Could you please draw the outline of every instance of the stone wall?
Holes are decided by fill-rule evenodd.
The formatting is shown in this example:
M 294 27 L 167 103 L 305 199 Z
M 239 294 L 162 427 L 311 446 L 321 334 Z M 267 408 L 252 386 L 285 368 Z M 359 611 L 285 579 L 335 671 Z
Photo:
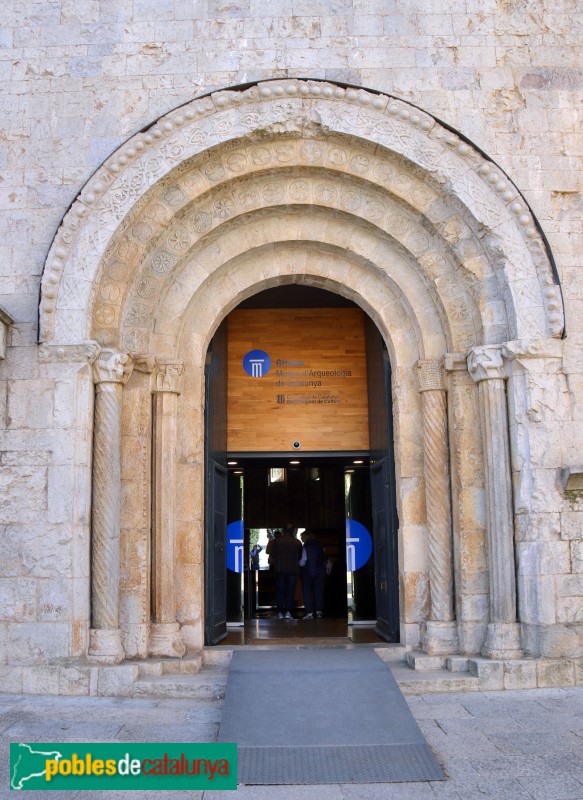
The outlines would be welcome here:
M 509 383 L 519 588 L 529 653 L 583 656 L 583 509 L 578 489 L 566 489 L 562 471 L 583 461 L 583 228 L 583 168 L 581 35 L 583 14 L 578 1 L 442 0 L 420 4 L 405 0 L 278 0 L 269 4 L 252 0 L 49 0 L 9 4 L 3 11 L 0 34 L 0 75 L 5 134 L 0 142 L 0 304 L 12 319 L 5 360 L 0 359 L 0 572 L 0 664 L 82 655 L 87 649 L 92 386 L 85 350 L 36 345 L 40 278 L 51 242 L 62 218 L 88 178 L 125 139 L 175 107 L 211 89 L 269 78 L 304 76 L 363 85 L 412 102 L 464 134 L 504 169 L 531 204 L 554 253 L 565 299 L 567 339 L 554 353 L 507 354 L 511 375 Z M 141 562 L 133 563 L 135 542 L 143 542 L 144 508 L 126 503 L 122 519 L 122 617 L 138 606 L 146 626 Z M 470 519 L 476 541 L 464 540 L 458 563 L 472 555 L 471 589 L 457 615 L 484 621 L 487 592 L 486 558 L 479 543 L 484 519 Z M 124 446 L 138 461 L 147 457 L 138 444 L 144 373 L 132 377 L 123 411 L 127 424 Z M 468 513 L 469 499 L 484 490 L 476 474 L 455 500 L 454 520 Z M 144 654 L 144 628 L 138 625 L 124 643 L 131 654 Z M 183 602 L 185 620 L 192 621 L 200 612 L 190 600 L 200 594 L 198 585 Z M 465 429 L 468 450 L 454 457 L 470 463 L 480 446 Z M 179 552 L 180 570 L 200 563 L 200 552 L 183 552 Z M 460 385 L 453 415 L 473 406 Z M 425 577 L 412 566 L 421 605 L 426 601 Z M 126 496 L 132 496 L 138 477 L 122 472 Z M 195 511 L 177 513 L 184 527 Z M 516 397 L 529 399 L 526 416 Z M 410 564 L 425 557 L 410 553 Z

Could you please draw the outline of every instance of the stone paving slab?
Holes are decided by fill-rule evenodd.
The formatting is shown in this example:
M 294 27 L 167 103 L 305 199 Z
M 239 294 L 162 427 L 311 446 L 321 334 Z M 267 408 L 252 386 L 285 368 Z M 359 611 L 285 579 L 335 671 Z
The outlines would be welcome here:
M 135 742 L 207 742 L 216 740 L 218 732 L 218 723 L 209 723 L 189 722 L 185 721 L 181 723 L 165 724 L 156 723 L 155 725 L 140 723 L 141 724 L 130 723 L 123 726 L 116 736 L 116 741 Z M 188 738 L 184 739 L 186 734 Z
M 459 693 L 407 697 L 407 703 L 448 777 L 445 782 L 301 786 L 240 786 L 236 792 L 164 792 L 139 793 L 140 799 L 171 800 L 265 800 L 344 800 L 583 800 L 583 737 L 580 726 L 583 713 L 583 687 L 565 689 L 529 690 L 518 692 Z M 38 697 L 0 696 L 0 725 L 3 718 L 12 724 L 0 734 L 0 800 L 13 800 L 14 792 L 8 791 L 8 744 L 10 740 L 32 740 L 53 731 L 46 741 L 133 741 L 147 740 L 144 733 L 156 727 L 155 739 L 171 731 L 183 741 L 209 741 L 214 739 L 222 708 L 222 701 L 173 700 L 169 699 Z M 67 800 L 137 800 L 137 792 L 67 792 Z M 53 726 L 60 717 L 68 727 L 66 733 L 75 732 L 75 736 L 57 735 Z M 26 792 L 25 800 L 48 797 L 45 792 Z M 105 731 L 107 736 L 85 736 L 81 733 Z
M 543 755 L 552 752 L 562 753 L 571 751 L 580 753 L 583 743 L 580 738 L 570 732 L 542 731 L 537 733 L 530 730 L 519 733 L 513 732 L 504 734 L 496 733 L 490 735 L 490 740 L 500 750 L 508 754 L 519 754 L 524 755 L 539 754 Z
M 519 784 L 536 800 L 580 800 L 583 796 L 583 782 L 567 775 L 560 777 L 519 778 Z
M 509 717 L 473 717 L 468 714 L 468 718 L 448 717 L 434 720 L 441 730 L 448 735 L 472 735 L 476 732 L 480 732 L 488 736 L 498 734 L 505 734 L 514 732 L 517 734 L 524 733 L 524 726 L 520 724 L 517 720 Z

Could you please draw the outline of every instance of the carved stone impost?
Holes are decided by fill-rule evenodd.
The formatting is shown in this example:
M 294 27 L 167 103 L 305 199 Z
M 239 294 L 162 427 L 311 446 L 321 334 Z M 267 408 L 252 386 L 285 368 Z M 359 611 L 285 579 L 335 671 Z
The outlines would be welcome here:
M 8 331 L 13 322 L 12 317 L 0 306 L 0 359 L 4 359 L 6 354 L 6 350 L 8 338 Z
M 179 361 L 171 362 L 164 362 L 160 361 L 154 374 L 155 378 L 154 383 L 153 392 L 157 393 L 164 392 L 180 394 L 180 390 L 179 386 L 181 377 L 184 372 L 184 367 L 183 363 Z
M 443 369 L 447 372 L 467 372 L 468 370 L 467 353 L 459 353 L 455 352 L 453 353 L 445 353 L 443 360 Z
M 108 350 L 102 350 L 93 365 L 93 379 L 95 384 L 108 383 L 118 383 L 124 385 L 128 380 L 131 374 L 133 367 L 133 361 L 131 355 Z
M 39 348 L 39 359 L 40 363 L 69 363 L 80 362 L 89 364 L 93 364 L 101 351 L 101 347 L 97 342 L 89 340 L 75 344 L 41 344 Z
M 419 386 L 419 392 L 446 390 L 443 378 L 443 374 L 440 362 L 436 360 L 419 360 L 417 363 Z
M 469 372 L 476 383 L 490 379 L 504 379 L 507 377 L 501 345 L 488 345 L 484 346 L 476 347 L 471 350 L 467 360 Z
M 151 354 L 133 354 L 132 357 L 134 368 L 137 371 L 146 374 L 152 374 L 158 367 L 159 363 L 157 358 Z
M 561 358 L 563 353 L 563 341 L 555 339 L 523 339 L 506 342 L 502 347 L 503 354 L 508 360 L 512 360 L 516 358 Z

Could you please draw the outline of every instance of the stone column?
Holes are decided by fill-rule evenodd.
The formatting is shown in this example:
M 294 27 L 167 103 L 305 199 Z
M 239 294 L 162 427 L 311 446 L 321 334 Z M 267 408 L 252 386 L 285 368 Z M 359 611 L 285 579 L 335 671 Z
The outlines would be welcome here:
M 477 386 L 468 372 L 467 353 L 446 353 L 443 364 L 447 384 L 448 416 L 452 513 L 455 611 L 461 655 L 475 655 L 480 653 L 486 637 L 489 614 L 489 596 L 485 517 L 484 513 L 485 497 L 483 460 L 480 427 L 476 422 L 480 417 Z
M 482 650 L 482 655 L 493 658 L 520 658 L 522 654 L 519 625 L 516 616 L 516 589 L 513 512 L 507 405 L 505 383 L 506 375 L 500 346 L 490 345 L 473 348 L 468 358 L 468 369 L 478 387 L 485 470 L 488 557 L 490 596 L 489 600 L 490 616 L 486 641 Z
M 186 649 L 180 633 L 180 627 L 176 619 L 175 565 L 176 511 L 175 505 L 176 487 L 176 471 L 175 466 L 176 452 L 178 383 L 184 369 L 181 362 L 160 363 L 155 374 L 154 397 L 154 469 L 152 582 L 153 613 L 154 621 L 150 631 L 149 653 L 154 656 L 182 657 Z
M 120 624 L 122 632 L 122 641 L 126 658 L 147 658 L 151 620 L 151 528 L 152 492 L 152 375 L 156 367 L 156 360 L 152 355 L 133 354 L 133 372 L 123 392 L 121 474 L 122 496 L 124 500 L 121 512 L 121 531 Z
M 458 652 L 459 643 L 454 611 L 452 528 L 450 489 L 446 394 L 440 362 L 432 360 L 422 360 L 417 363 L 420 390 L 422 395 L 424 438 L 424 467 L 428 536 L 430 596 L 430 617 L 426 624 L 422 641 L 424 649 L 431 654 L 450 654 Z
M 132 370 L 132 361 L 129 355 L 104 350 L 99 355 L 93 366 L 96 388 L 94 420 L 92 515 L 91 578 L 92 626 L 90 633 L 88 657 L 100 663 L 119 663 L 124 657 L 119 624 L 120 532 L 121 484 L 121 416 L 122 386 L 127 382 Z

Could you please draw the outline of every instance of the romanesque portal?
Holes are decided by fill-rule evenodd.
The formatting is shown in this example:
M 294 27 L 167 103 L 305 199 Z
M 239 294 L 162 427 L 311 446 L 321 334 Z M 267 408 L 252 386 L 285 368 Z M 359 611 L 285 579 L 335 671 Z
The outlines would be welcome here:
M 532 514 L 541 525 L 552 502 L 540 509 L 535 498 L 552 494 L 556 469 L 535 463 L 545 442 L 545 425 L 531 413 L 543 391 L 561 392 L 562 304 L 548 249 L 526 202 L 503 171 L 469 143 L 414 106 L 382 94 L 318 81 L 279 80 L 204 96 L 176 110 L 130 140 L 94 174 L 66 216 L 51 248 L 42 281 L 40 362 L 67 386 L 75 400 L 62 427 L 75 435 L 75 465 L 64 476 L 62 491 L 73 500 L 78 553 L 74 643 L 69 655 L 114 664 L 125 657 L 176 656 L 203 646 L 204 370 L 207 347 L 222 320 L 244 299 L 268 287 L 296 283 L 327 289 L 354 301 L 374 321 L 388 348 L 393 375 L 401 641 L 433 653 L 483 653 L 490 656 L 554 655 L 555 630 L 538 601 L 542 576 L 532 561 Z

